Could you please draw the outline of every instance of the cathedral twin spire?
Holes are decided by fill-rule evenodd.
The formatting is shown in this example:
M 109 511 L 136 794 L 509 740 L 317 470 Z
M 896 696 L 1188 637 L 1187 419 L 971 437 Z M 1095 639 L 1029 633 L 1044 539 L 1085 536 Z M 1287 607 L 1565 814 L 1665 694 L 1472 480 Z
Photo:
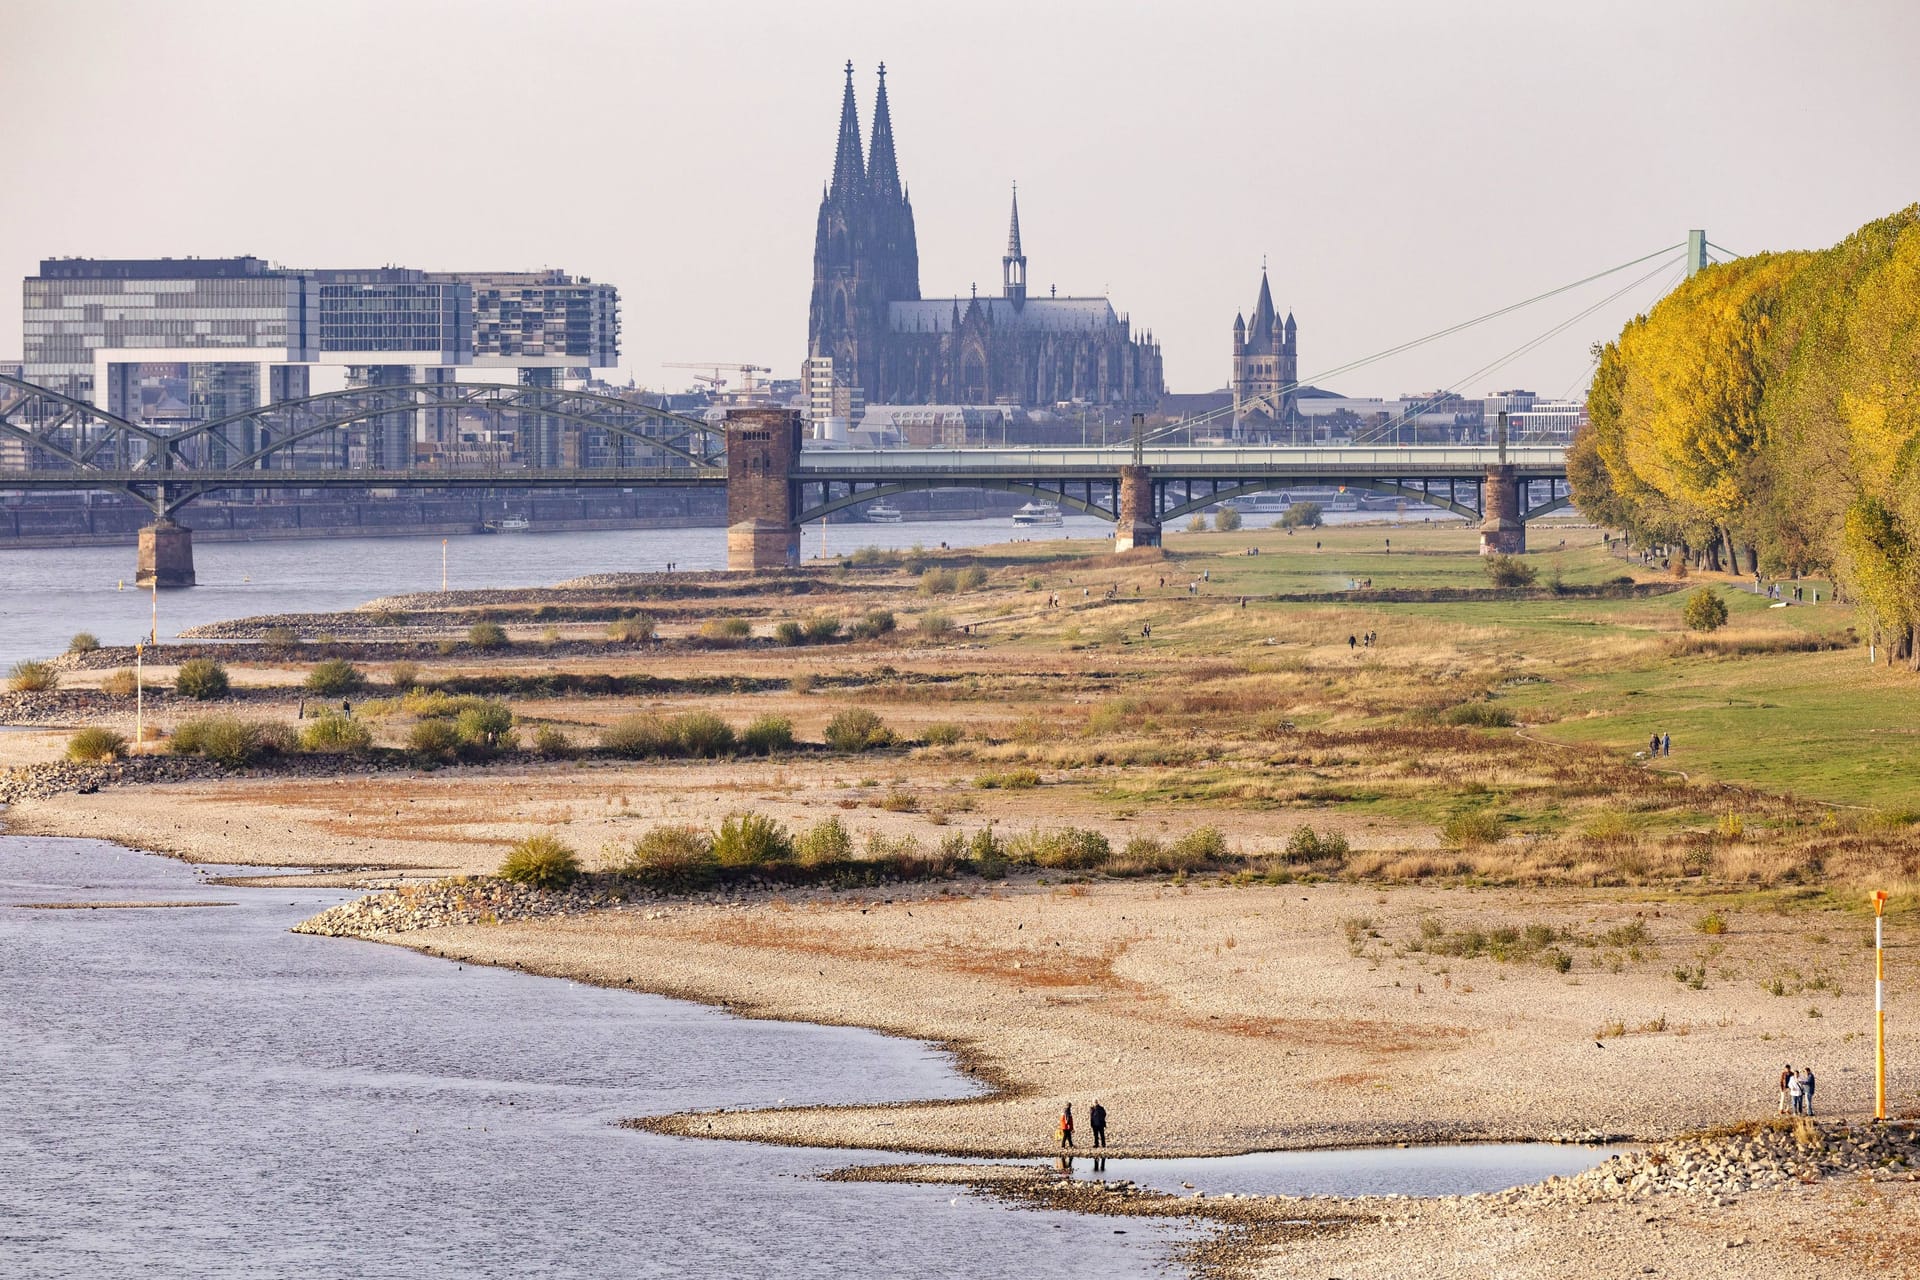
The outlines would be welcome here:
M 854 67 L 850 59 L 845 66 L 846 79 L 829 199 L 844 199 L 860 194 L 870 194 L 892 201 L 903 201 L 904 194 L 898 171 L 885 79 L 884 62 L 877 67 L 879 80 L 870 144 L 863 156 L 853 79 Z

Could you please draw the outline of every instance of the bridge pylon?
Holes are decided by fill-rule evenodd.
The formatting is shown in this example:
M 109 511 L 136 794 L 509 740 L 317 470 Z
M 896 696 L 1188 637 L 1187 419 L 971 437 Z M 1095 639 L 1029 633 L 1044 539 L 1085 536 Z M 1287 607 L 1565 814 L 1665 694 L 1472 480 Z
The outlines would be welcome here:
M 191 530 L 162 515 L 152 525 L 142 528 L 138 534 L 136 585 L 144 587 L 181 588 L 194 586 L 196 582 L 192 549 Z
M 800 531 L 794 516 L 799 508 L 792 473 L 801 448 L 802 420 L 798 411 L 782 409 L 732 409 L 727 412 L 726 425 L 728 530 L 727 535 L 727 566 L 730 571 L 754 571 L 786 568 L 799 563 Z
M 1118 518 L 1115 530 L 1115 551 L 1123 552 L 1138 547 L 1156 547 L 1161 545 L 1161 526 L 1155 515 L 1150 469 L 1143 464 L 1121 466 L 1118 481 Z
M 1521 498 L 1524 482 L 1517 478 L 1515 466 L 1503 463 L 1488 468 L 1483 481 L 1483 520 L 1481 526 L 1481 555 L 1522 554 L 1526 552 L 1526 526 L 1521 517 Z

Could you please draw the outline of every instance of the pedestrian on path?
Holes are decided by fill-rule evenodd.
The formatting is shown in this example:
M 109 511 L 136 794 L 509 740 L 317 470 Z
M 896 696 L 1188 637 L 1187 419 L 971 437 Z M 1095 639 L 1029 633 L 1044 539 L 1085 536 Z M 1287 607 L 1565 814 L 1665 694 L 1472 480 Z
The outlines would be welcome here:
M 1778 1080 L 1779 1094 L 1778 1114 L 1784 1115 L 1789 1114 L 1792 1096 L 1790 1090 L 1790 1084 L 1795 1078 L 1794 1071 L 1790 1064 L 1786 1064 Z
M 1789 1097 L 1791 1114 L 1800 1115 L 1804 1113 L 1803 1078 L 1801 1074 L 1795 1073 L 1789 1069 L 1787 1073 L 1787 1089 Z
M 1664 733 L 1661 736 L 1661 753 L 1663 756 L 1670 757 L 1671 751 L 1671 739 L 1670 734 Z
M 1074 1119 L 1072 1111 L 1072 1103 L 1067 1102 L 1058 1123 L 1061 1148 L 1073 1148 Z
M 1810 1117 L 1814 1115 L 1814 1096 L 1816 1081 L 1815 1075 L 1810 1065 L 1802 1068 L 1799 1079 L 1804 1114 Z M 1096 1129 L 1097 1134 L 1100 1126 L 1097 1122 Z
M 1649 745 L 1649 757 L 1656 757 L 1660 756 L 1661 737 L 1659 733 L 1655 733 L 1650 736 Z
M 1089 1119 L 1093 1136 L 1093 1148 L 1104 1148 L 1106 1144 L 1105 1136 L 1107 1113 L 1100 1101 L 1096 1098 L 1089 1112 Z

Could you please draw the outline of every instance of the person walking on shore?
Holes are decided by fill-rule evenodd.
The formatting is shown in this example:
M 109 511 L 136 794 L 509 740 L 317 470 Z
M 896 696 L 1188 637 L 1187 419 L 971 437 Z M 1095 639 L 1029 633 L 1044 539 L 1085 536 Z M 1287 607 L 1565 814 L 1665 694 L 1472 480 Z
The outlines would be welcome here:
M 1803 1076 L 1788 1069 L 1787 1076 L 1787 1085 L 1790 1103 L 1790 1113 L 1794 1115 L 1804 1115 Z
M 1816 1080 L 1812 1067 L 1803 1066 L 1799 1079 L 1801 1097 L 1805 1115 L 1811 1117 L 1814 1113 L 1814 1096 Z M 1101 1127 L 1096 1122 L 1096 1135 Z
M 1097 1148 L 1104 1148 L 1106 1144 L 1105 1136 L 1106 1124 L 1106 1110 L 1097 1098 L 1090 1108 L 1089 1119 L 1092 1132 L 1092 1147 Z
M 1789 1084 L 1795 1078 L 1792 1066 L 1788 1064 L 1784 1066 L 1778 1082 L 1779 1092 L 1778 1114 L 1789 1114 L 1791 1099 Z
M 1650 758 L 1659 756 L 1660 752 L 1660 736 L 1657 732 L 1650 736 L 1649 751 Z
M 1073 1148 L 1074 1121 L 1071 1102 L 1067 1102 L 1058 1123 L 1060 1146 L 1064 1148 Z
M 1661 753 L 1663 756 L 1670 757 L 1671 751 L 1671 738 L 1670 733 L 1663 733 L 1661 736 Z

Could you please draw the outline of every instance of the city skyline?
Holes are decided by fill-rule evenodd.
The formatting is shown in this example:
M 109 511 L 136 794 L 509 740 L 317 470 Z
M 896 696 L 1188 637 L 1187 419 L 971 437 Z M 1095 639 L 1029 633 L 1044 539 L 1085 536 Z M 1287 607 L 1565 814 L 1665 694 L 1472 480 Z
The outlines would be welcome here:
M 619 287 L 624 305 L 620 378 L 677 387 L 670 361 L 755 361 L 793 377 L 805 343 L 808 245 L 846 58 L 858 66 L 861 110 L 870 111 L 873 66 L 888 62 L 905 180 L 915 191 L 926 280 L 997 286 L 1009 184 L 1018 179 L 1033 289 L 1104 290 L 1153 326 L 1172 390 L 1197 393 L 1228 382 L 1232 316 L 1248 307 L 1266 257 L 1277 303 L 1311 325 L 1298 362 L 1302 378 L 1680 240 L 1693 225 L 1740 252 L 1825 243 L 1913 198 L 1912 174 L 1889 162 L 1920 122 L 1920 99 L 1895 66 L 1920 24 L 1890 4 L 1833 14 L 1784 6 L 1621 6 L 1602 16 L 1489 4 L 1445 13 L 1391 3 L 1315 11 L 1222 4 L 1169 25 L 1144 10 L 976 5 L 963 18 L 847 4 L 803 13 L 745 3 L 699 14 L 649 6 L 397 5 L 332 4 L 316 14 L 285 7 L 14 4 L 0 68 L 18 88 L 3 111 L 24 146 L 0 209 L 0 268 L 18 282 L 46 256 L 230 256 L 451 269 L 481 261 L 520 271 L 556 265 Z M 1654 298 L 1659 279 L 1477 384 L 1461 377 L 1610 291 L 1604 286 L 1329 383 L 1350 394 L 1524 386 L 1554 397 L 1583 384 L 1588 347 Z M 551 113 L 483 109 L 494 64 L 500 94 L 542 82 L 568 95 L 563 127 Z M 18 302 L 0 308 L 0 360 L 22 354 Z M 1760 95 L 1760 83 L 1791 83 L 1793 94 Z

